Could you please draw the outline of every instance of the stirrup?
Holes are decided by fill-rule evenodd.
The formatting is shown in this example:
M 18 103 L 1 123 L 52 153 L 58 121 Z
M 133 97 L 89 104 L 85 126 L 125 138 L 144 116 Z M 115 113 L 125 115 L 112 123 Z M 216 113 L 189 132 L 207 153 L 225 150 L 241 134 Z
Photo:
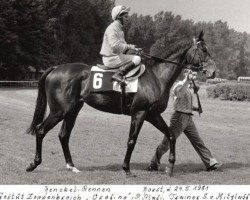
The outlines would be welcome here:
M 127 86 L 126 82 L 125 81 L 125 76 L 123 76 L 123 80 L 119 83 L 121 87 L 123 87 Z
M 122 87 L 123 87 L 127 86 L 127 82 L 126 84 L 125 80 L 124 80 L 118 84 Z
M 125 76 L 122 76 L 122 79 L 118 79 L 117 77 L 112 76 L 112 78 L 113 80 L 118 82 L 118 84 L 122 86 L 126 86 L 127 85 L 125 81 Z

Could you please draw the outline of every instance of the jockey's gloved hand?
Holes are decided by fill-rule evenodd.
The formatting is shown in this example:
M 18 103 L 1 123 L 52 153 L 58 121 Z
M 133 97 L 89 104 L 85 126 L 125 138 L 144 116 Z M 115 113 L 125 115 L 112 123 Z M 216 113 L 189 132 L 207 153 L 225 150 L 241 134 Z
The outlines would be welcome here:
M 136 54 L 139 55 L 140 55 L 143 50 L 142 48 L 135 48 Z
M 129 44 L 128 47 L 128 49 L 135 50 L 136 50 L 136 46 L 131 44 Z

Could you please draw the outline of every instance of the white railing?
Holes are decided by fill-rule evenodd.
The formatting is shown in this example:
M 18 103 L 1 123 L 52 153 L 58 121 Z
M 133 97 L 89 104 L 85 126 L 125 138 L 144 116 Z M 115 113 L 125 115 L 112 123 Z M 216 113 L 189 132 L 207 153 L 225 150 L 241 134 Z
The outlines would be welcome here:
M 224 83 L 228 81 L 227 79 L 217 78 L 213 78 L 215 79 L 207 79 L 206 82 L 207 84 L 211 84 Z
M 238 77 L 237 81 L 240 82 L 250 82 L 250 77 Z

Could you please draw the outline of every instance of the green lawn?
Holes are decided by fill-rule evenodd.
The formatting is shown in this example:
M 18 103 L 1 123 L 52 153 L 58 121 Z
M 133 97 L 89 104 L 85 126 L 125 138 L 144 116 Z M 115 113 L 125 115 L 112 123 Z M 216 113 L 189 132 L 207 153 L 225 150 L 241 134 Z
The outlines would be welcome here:
M 199 92 L 204 113 L 200 117 L 196 113 L 194 119 L 202 138 L 215 157 L 223 163 L 222 171 L 206 172 L 203 164 L 187 139 L 183 134 L 177 141 L 176 150 L 177 158 L 174 177 L 172 178 L 162 172 L 146 172 L 148 163 L 163 135 L 150 124 L 145 122 L 139 136 L 131 161 L 131 171 L 138 176 L 134 178 L 126 178 L 125 174 L 121 168 L 125 154 L 129 128 L 130 118 L 125 116 L 108 114 L 93 109 L 85 105 L 79 115 L 70 140 L 71 153 L 75 164 L 82 172 L 77 174 L 67 171 L 61 146 L 58 137 L 61 123 L 48 133 L 44 140 L 43 147 L 43 162 L 33 173 L 28 173 L 24 170 L 33 159 L 35 151 L 35 137 L 24 134 L 32 119 L 36 98 L 36 89 L 0 89 L 0 135 L 1 139 L 0 150 L 0 184 L 156 184 L 239 184 L 250 184 L 250 102 L 239 102 L 221 101 L 217 99 L 206 99 L 205 84 Z M 172 109 L 172 99 L 170 99 L 169 108 L 162 114 L 168 125 Z M 168 153 L 162 158 L 163 168 L 168 162 Z

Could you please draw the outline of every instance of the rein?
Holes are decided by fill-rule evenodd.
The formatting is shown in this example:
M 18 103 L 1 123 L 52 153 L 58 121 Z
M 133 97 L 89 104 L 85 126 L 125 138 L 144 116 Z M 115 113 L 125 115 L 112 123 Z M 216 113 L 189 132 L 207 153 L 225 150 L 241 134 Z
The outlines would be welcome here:
M 184 64 L 177 62 L 166 59 L 160 57 L 154 56 L 150 54 L 146 53 L 142 51 L 139 54 L 147 58 L 160 61 L 163 63 L 169 63 L 174 64 L 178 66 L 183 67 L 183 66 L 187 69 L 201 70 L 203 69 L 202 64 L 200 57 L 199 55 L 199 58 L 200 62 L 199 63 L 199 67 L 195 67 L 194 65 L 190 64 Z M 196 56 L 197 50 L 198 49 L 195 49 L 195 53 L 191 61 L 191 62 L 193 61 L 195 56 Z
M 168 60 L 169 59 L 166 59 L 154 56 L 144 52 L 139 53 L 143 56 L 144 56 L 151 59 L 158 60 L 164 63 L 169 63 L 174 64 L 179 66 L 183 66 L 183 64 L 181 63 L 176 62 Z
M 194 89 L 194 93 L 196 94 L 198 105 L 198 109 L 199 117 L 202 112 L 203 112 L 201 104 L 198 93 L 198 90 L 194 80 L 192 80 L 193 85 Z

